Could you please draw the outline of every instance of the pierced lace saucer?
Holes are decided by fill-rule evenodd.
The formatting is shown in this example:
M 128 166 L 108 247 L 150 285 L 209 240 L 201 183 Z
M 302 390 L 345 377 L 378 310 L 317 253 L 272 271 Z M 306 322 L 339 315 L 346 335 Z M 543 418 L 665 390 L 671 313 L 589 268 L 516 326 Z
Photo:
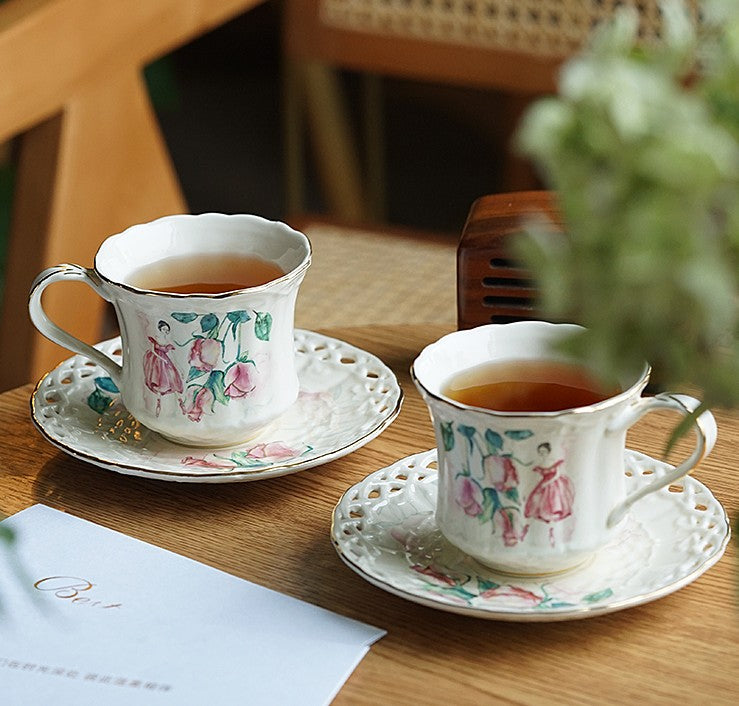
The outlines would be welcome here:
M 334 510 L 331 539 L 341 559 L 367 581 L 396 595 L 433 608 L 490 619 L 513 621 L 553 621 L 591 617 L 649 602 L 680 589 L 701 575 L 722 557 L 730 535 L 729 521 L 722 506 L 704 485 L 688 476 L 680 483 L 652 494 L 634 505 L 618 536 L 584 566 L 556 576 L 525 578 L 501 574 L 483 566 L 447 542 L 436 526 L 434 515 L 437 487 L 436 450 L 412 455 L 370 475 L 347 491 Z M 627 449 L 625 456 L 629 492 L 670 468 L 667 464 Z
M 79 354 L 63 362 L 38 382 L 31 399 L 32 418 L 40 432 L 53 444 L 72 456 L 120 473 L 171 481 L 209 483 L 259 480 L 301 471 L 345 455 L 374 439 L 397 417 L 402 403 L 402 393 L 394 373 L 375 356 L 339 340 L 308 331 L 296 330 L 294 340 L 300 391 L 297 402 L 272 425 L 244 444 L 221 449 L 206 449 L 179 445 L 142 426 L 126 410 L 103 370 Z M 120 337 L 101 343 L 96 347 L 120 361 Z

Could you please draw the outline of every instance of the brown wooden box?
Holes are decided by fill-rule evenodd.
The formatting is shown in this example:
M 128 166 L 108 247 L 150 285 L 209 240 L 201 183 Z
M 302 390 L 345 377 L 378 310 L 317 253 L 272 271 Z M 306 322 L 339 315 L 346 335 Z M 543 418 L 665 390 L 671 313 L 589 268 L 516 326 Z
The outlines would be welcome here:
M 528 271 L 516 263 L 512 255 L 511 241 L 520 234 L 526 219 L 538 215 L 547 216 L 557 230 L 562 231 L 562 220 L 553 193 L 546 191 L 529 191 L 484 196 L 476 200 L 471 207 L 457 250 L 457 322 L 459 330 L 489 323 L 505 323 L 518 320 L 540 318 L 536 311 L 537 288 Z

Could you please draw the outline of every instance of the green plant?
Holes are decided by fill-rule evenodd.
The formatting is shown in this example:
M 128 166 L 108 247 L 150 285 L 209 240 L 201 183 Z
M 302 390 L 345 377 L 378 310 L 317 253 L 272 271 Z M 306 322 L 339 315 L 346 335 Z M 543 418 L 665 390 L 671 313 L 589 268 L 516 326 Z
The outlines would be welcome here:
M 705 406 L 739 406 L 739 362 L 737 358 L 739 249 L 739 3 L 734 0 L 714 0 L 700 3 L 701 21 L 694 23 L 683 3 L 663 2 L 663 38 L 657 45 L 641 46 L 638 41 L 638 16 L 632 8 L 619 11 L 611 23 L 597 31 L 590 45 L 563 67 L 557 96 L 538 101 L 525 116 L 518 136 L 522 150 L 540 166 L 546 185 L 557 192 L 567 231 L 566 238 L 543 233 L 543 225 L 531 227 L 521 252 L 542 288 L 542 305 L 550 316 L 574 320 L 588 328 L 568 345 L 604 377 L 627 370 L 646 358 L 654 365 L 660 383 L 671 388 L 689 383 L 701 389 Z

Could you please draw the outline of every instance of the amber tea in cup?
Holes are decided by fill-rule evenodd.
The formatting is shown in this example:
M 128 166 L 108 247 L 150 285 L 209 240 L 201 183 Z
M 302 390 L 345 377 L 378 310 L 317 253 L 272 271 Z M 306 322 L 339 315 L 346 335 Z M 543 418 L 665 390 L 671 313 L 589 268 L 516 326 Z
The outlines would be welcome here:
M 540 359 L 536 360 L 516 360 L 487 362 L 462 371 L 452 376 L 442 390 L 442 394 L 451 399 L 466 405 L 505 412 L 551 412 L 587 406 L 607 399 L 620 391 L 616 388 L 608 388 L 600 383 L 584 368 L 576 364 L 561 361 Z
M 155 261 L 138 268 L 130 277 L 130 285 L 142 289 L 179 294 L 217 294 L 264 285 L 285 275 L 285 271 L 274 263 L 253 255 L 241 255 L 230 252 L 222 253 L 175 256 Z

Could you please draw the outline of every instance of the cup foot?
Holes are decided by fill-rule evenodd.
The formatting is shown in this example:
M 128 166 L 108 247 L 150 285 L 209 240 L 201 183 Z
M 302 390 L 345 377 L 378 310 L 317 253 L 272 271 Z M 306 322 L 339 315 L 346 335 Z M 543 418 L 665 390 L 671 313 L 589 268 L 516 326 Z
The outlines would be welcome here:
M 226 439 L 222 440 L 203 442 L 189 438 L 183 438 L 161 432 L 155 432 L 169 441 L 181 446 L 196 448 L 203 448 L 220 449 L 243 445 L 251 441 L 261 434 L 267 431 L 276 424 L 277 420 L 274 420 L 262 426 L 252 430 L 246 435 L 235 440 Z
M 551 577 L 566 574 L 570 572 L 580 570 L 592 562 L 594 555 L 590 555 L 580 559 L 573 563 L 568 563 L 564 566 L 543 570 L 530 570 L 492 562 L 486 561 L 473 557 L 479 563 L 499 574 L 514 578 L 523 579 L 531 579 Z

